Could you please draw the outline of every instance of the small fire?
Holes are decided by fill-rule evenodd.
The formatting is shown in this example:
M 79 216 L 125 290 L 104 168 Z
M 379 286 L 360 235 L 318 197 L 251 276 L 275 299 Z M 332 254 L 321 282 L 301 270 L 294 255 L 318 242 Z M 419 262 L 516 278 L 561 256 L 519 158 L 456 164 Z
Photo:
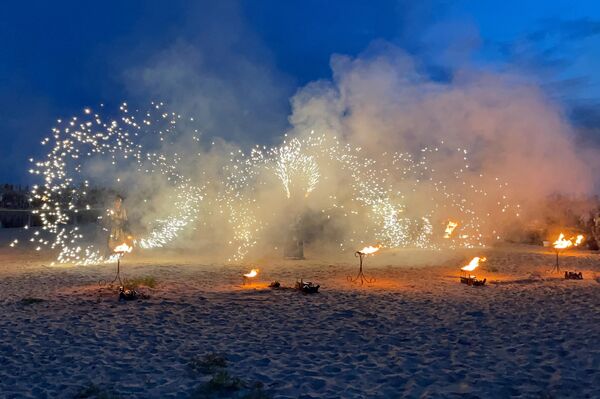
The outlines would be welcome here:
M 380 246 L 375 247 L 373 246 L 367 246 L 357 252 L 359 252 L 366 255 L 375 253 L 375 252 L 379 251 L 380 247 Z
M 252 278 L 257 276 L 259 271 L 259 269 L 253 269 L 248 273 L 242 275 L 246 278 Z
M 446 227 L 445 232 L 444 238 L 448 239 L 449 238 L 450 238 L 453 232 L 458 225 L 458 223 L 457 222 L 449 221 Z
M 483 257 L 474 257 L 469 263 L 469 264 L 462 267 L 461 270 L 468 272 L 472 272 L 473 271 L 479 266 L 480 262 L 485 262 L 487 258 Z
M 560 233 L 560 234 L 557 240 L 553 243 L 553 247 L 556 249 L 565 249 L 569 248 L 573 246 L 579 246 L 582 242 L 584 238 L 584 236 L 580 234 L 575 237 L 573 237 L 569 239 L 565 239 L 564 233 Z
M 133 248 L 126 243 L 124 243 L 115 247 L 113 251 L 115 253 L 120 253 L 122 254 L 127 253 L 131 253 Z

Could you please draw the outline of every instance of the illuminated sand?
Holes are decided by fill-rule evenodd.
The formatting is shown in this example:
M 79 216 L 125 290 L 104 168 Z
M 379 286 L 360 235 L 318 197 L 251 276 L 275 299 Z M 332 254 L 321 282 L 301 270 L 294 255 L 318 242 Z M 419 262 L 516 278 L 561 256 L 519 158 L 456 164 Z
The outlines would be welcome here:
M 430 255 L 406 250 L 365 259 L 365 273 L 378 281 L 362 288 L 347 282 L 345 276 L 357 273 L 357 261 L 351 253 L 333 260 L 280 261 L 272 260 L 237 266 L 214 265 L 201 259 L 180 259 L 172 254 L 128 257 L 124 261 L 124 277 L 155 276 L 159 286 L 145 290 L 152 299 L 118 304 L 116 294 L 98 287 L 97 281 L 113 279 L 113 265 L 47 268 L 48 254 L 0 250 L 0 392 L 8 396 L 71 397 L 91 382 L 127 397 L 146 398 L 186 397 L 208 377 L 190 375 L 186 367 L 191 357 L 215 351 L 227 355 L 230 373 L 252 381 L 262 381 L 275 397 L 400 397 L 457 397 L 464 393 L 477 397 L 544 397 L 598 397 L 600 393 L 600 283 L 600 255 L 582 251 L 567 252 L 560 257 L 563 269 L 583 271 L 584 281 L 565 281 L 550 272 L 555 258 L 552 252 L 534 247 L 511 247 L 493 250 L 437 255 L 437 260 L 422 261 Z M 493 283 L 480 289 L 458 284 L 459 268 L 474 255 L 485 255 L 489 260 L 473 273 Z M 273 279 L 290 286 L 299 277 L 320 282 L 322 294 L 307 296 L 291 291 L 271 291 L 264 287 Z M 241 275 L 254 267 L 260 267 L 258 281 L 243 287 Z M 44 302 L 27 305 L 20 301 L 28 297 L 43 298 Z

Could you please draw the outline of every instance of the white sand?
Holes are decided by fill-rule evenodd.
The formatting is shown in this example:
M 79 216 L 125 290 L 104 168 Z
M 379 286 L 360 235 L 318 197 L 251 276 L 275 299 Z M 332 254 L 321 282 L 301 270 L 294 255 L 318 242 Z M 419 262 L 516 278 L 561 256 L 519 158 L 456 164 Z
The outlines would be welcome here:
M 346 275 L 356 274 L 357 260 L 349 253 L 334 262 L 323 260 L 290 261 L 270 260 L 261 261 L 259 280 L 249 286 L 241 286 L 241 274 L 258 264 L 234 266 L 215 265 L 199 260 L 182 260 L 170 255 L 131 256 L 122 262 L 125 277 L 155 276 L 159 286 L 142 290 L 152 296 L 148 300 L 119 303 L 115 292 L 97 286 L 99 280 L 112 279 L 113 266 L 73 267 L 48 267 L 50 255 L 0 248 L 0 397 L 70 398 L 91 382 L 125 397 L 144 398 L 186 397 L 208 377 L 190 375 L 186 365 L 192 357 L 212 352 L 225 353 L 232 374 L 265 384 L 275 397 L 353 398 L 438 397 L 600 398 L 600 283 L 600 254 L 574 250 L 561 257 L 562 268 L 584 272 L 584 281 L 564 281 L 559 274 L 549 272 L 554 260 L 553 254 L 536 247 L 509 247 L 500 249 L 436 255 L 434 260 L 425 252 L 397 251 L 366 259 L 364 272 L 377 278 L 376 283 L 362 287 L 346 282 Z M 490 259 L 476 274 L 494 281 L 483 289 L 458 284 L 459 266 L 476 254 L 484 254 Z M 321 294 L 303 295 L 293 291 L 272 291 L 265 286 L 275 279 L 289 286 L 300 276 L 321 283 Z M 44 302 L 27 305 L 20 300 L 27 297 L 43 298 Z

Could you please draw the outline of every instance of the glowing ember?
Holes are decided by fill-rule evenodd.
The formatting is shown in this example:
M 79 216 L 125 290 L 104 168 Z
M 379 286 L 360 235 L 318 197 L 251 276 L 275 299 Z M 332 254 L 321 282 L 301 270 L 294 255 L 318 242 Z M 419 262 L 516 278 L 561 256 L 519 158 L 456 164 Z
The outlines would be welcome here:
M 558 250 L 562 249 L 566 249 L 571 247 L 574 246 L 579 246 L 583 240 L 584 236 L 580 234 L 575 237 L 573 237 L 569 239 L 565 239 L 564 233 L 560 233 L 560 234 L 557 240 L 553 243 L 553 247 Z
M 133 249 L 134 248 L 125 243 L 119 245 L 114 248 L 113 252 L 118 253 L 124 254 L 125 253 L 131 253 Z
M 244 274 L 243 276 L 247 278 L 253 278 L 257 276 L 258 274 L 259 269 L 253 269 L 248 273 Z
M 359 252 L 366 255 L 375 253 L 375 252 L 379 251 L 380 247 L 378 246 L 376 247 L 372 246 L 367 246 L 357 252 Z
M 451 221 L 449 221 L 445 229 L 444 239 L 445 238 L 447 239 L 450 238 L 453 232 L 458 225 L 458 223 Z
M 483 257 L 474 257 L 469 263 L 469 264 L 462 267 L 461 270 L 468 272 L 472 272 L 473 271 L 478 267 L 479 267 L 480 262 L 485 262 L 487 258 Z

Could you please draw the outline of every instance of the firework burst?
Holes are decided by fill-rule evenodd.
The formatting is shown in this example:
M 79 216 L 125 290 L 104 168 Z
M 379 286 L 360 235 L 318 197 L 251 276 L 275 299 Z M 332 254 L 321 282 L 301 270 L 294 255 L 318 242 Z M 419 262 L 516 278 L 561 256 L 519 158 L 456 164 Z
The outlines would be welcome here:
M 92 210 L 95 205 L 90 203 L 90 181 L 84 177 L 90 164 L 101 162 L 103 174 L 112 170 L 114 177 L 112 184 L 117 187 L 123 186 L 122 176 L 134 171 L 137 175 L 160 176 L 172 186 L 177 194 L 171 197 L 173 213 L 148 223 L 146 234 L 135 239 L 141 248 L 161 247 L 172 241 L 180 231 L 197 218 L 197 205 L 203 198 L 203 188 L 194 185 L 178 171 L 182 160 L 177 153 L 167 155 L 161 151 L 163 145 L 173 139 L 181 116 L 175 113 L 164 112 L 162 103 L 153 103 L 151 109 L 143 113 L 136 111 L 131 113 L 125 102 L 120 107 L 120 118 L 106 121 L 98 114 L 87 108 L 81 117 L 74 117 L 68 120 L 57 120 L 57 127 L 52 128 L 52 135 L 46 138 L 41 143 L 50 149 L 43 160 L 34 161 L 30 173 L 43 178 L 43 183 L 32 186 L 31 199 L 37 206 L 33 212 L 41 219 L 41 229 L 32 229 L 30 241 L 38 244 L 36 250 L 46 247 L 58 251 L 57 261 L 61 263 L 92 264 L 116 261 L 115 257 L 97 246 L 87 243 L 81 228 L 74 223 L 77 214 Z M 141 145 L 142 141 L 150 144 Z
M 90 181 L 85 176 L 111 175 L 108 187 L 135 188 L 141 209 L 151 209 L 165 202 L 156 198 L 154 186 L 143 186 L 144 177 L 153 183 L 160 180 L 161 194 L 167 193 L 168 207 L 158 212 L 147 212 L 153 217 L 136 216 L 144 221 L 133 243 L 141 249 L 159 248 L 170 244 L 185 230 L 200 222 L 210 230 L 218 227 L 206 225 L 212 214 L 218 224 L 224 217 L 228 226 L 226 241 L 229 261 L 240 261 L 258 244 L 264 244 L 269 231 L 285 229 L 282 220 L 302 217 L 302 212 L 310 211 L 319 215 L 321 223 L 344 227 L 334 235 L 335 246 L 352 249 L 364 243 L 376 241 L 389 248 L 412 247 L 434 249 L 444 247 L 476 247 L 500 237 L 489 223 L 499 214 L 518 213 L 520 207 L 512 204 L 504 193 L 507 184 L 496 179 L 486 179 L 471 168 L 466 149 L 450 147 L 441 142 L 438 147 L 425 147 L 414 153 L 400 152 L 366 155 L 364 150 L 330 135 L 311 133 L 290 138 L 286 135 L 280 145 L 274 147 L 256 146 L 246 153 L 239 149 L 218 160 L 218 174 L 209 178 L 203 170 L 191 178 L 186 175 L 195 161 L 176 151 L 180 123 L 184 121 L 184 134 L 198 140 L 199 132 L 177 113 L 165 111 L 162 103 L 153 104 L 149 112 L 130 111 L 125 103 L 120 108 L 120 117 L 106 121 L 98 114 L 87 108 L 83 116 L 59 121 L 51 136 L 41 142 L 50 149 L 44 159 L 33 163 L 30 173 L 43 178 L 42 183 L 33 187 L 31 196 L 42 224 L 41 229 L 32 229 L 30 241 L 36 243 L 38 251 L 45 246 L 58 251 L 57 260 L 62 263 L 88 264 L 115 261 L 114 256 L 105 254 L 100 246 L 89 243 L 80 227 L 72 222 L 78 214 L 98 207 L 90 201 Z M 480 198 L 495 205 L 491 208 L 482 208 Z M 448 235 L 448 219 L 456 224 Z M 212 194 L 207 198 L 208 185 Z

